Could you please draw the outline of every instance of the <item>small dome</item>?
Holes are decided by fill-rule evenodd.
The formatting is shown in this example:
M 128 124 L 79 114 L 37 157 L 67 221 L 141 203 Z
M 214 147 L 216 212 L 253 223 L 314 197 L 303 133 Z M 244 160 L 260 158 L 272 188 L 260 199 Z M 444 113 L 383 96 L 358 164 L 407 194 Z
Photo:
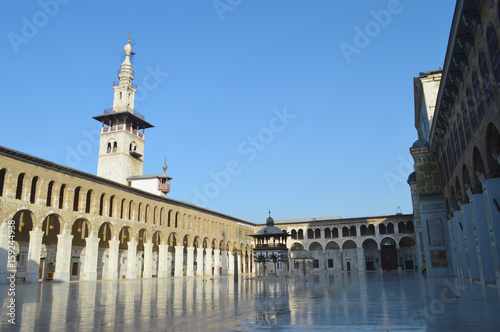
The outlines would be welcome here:
M 416 181 L 416 174 L 417 173 L 413 172 L 408 176 L 408 181 Z
M 269 216 L 266 221 L 266 225 L 269 226 L 274 226 L 274 222 L 273 218 Z
M 428 141 L 424 139 L 421 138 L 414 142 L 414 145 L 413 143 L 412 148 L 421 148 L 428 147 L 429 145 Z

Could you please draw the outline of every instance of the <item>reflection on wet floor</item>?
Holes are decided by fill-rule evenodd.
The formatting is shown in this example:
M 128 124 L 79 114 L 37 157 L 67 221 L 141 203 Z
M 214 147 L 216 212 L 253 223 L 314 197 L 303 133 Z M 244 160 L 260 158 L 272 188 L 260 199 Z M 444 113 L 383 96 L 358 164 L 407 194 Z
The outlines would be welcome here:
M 347 273 L 321 274 L 280 278 L 253 278 L 249 276 L 241 277 L 238 283 L 234 283 L 233 276 L 126 280 L 112 281 L 28 284 L 16 284 L 16 326 L 9 325 L 6 314 L 2 315 L 1 330 L 45 331 L 78 330 L 126 331 L 131 330 L 152 331 L 251 331 L 266 330 L 297 331 L 442 331 L 473 330 L 494 331 L 500 324 L 500 294 L 498 290 L 452 278 L 439 278 L 427 279 L 415 272 L 393 272 L 377 273 Z M 1 300 L 5 309 L 9 302 L 8 285 L 1 285 Z

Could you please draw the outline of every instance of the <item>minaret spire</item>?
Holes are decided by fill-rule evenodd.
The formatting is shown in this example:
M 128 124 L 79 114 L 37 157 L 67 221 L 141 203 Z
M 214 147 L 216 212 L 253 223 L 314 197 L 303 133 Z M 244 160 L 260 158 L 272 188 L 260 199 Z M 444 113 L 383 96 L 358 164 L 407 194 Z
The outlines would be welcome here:
M 119 81 L 113 83 L 115 92 L 114 96 L 113 109 L 114 112 L 119 112 L 128 111 L 133 112 L 134 108 L 134 99 L 137 89 L 136 85 L 132 83 L 135 73 L 134 73 L 132 64 L 130 61 L 130 55 L 133 55 L 133 48 L 130 43 L 130 39 L 131 35 L 129 33 L 128 42 L 124 47 L 125 58 L 118 72 Z

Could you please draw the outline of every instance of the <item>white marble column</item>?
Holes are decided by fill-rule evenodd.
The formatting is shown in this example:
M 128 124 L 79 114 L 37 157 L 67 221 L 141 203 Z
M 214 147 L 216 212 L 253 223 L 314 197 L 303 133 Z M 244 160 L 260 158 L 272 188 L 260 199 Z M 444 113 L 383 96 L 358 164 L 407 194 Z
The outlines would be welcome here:
M 481 182 L 483 190 L 483 195 L 485 202 L 485 207 L 490 235 L 491 248 L 497 287 L 500 288 L 500 209 L 497 207 L 500 203 L 499 199 L 500 195 L 500 178 L 485 179 L 484 174 L 479 173 L 478 176 Z
M 358 267 L 358 271 L 365 271 L 365 259 L 364 248 L 362 247 L 356 249 L 357 255 Z M 399 256 L 399 249 L 398 251 L 398 258 Z M 398 263 L 398 267 L 399 269 L 399 265 Z
M 40 256 L 42 244 L 43 231 L 39 230 L 34 230 L 29 232 L 30 236 L 28 255 L 27 270 L 25 278 L 25 282 L 30 283 L 39 283 L 39 272 Z
M 220 275 L 220 250 L 218 249 L 214 249 L 214 260 L 213 258 L 214 264 L 214 275 Z
M 137 279 L 136 260 L 137 262 L 137 244 L 139 244 L 135 241 L 129 241 L 131 242 L 127 242 L 128 247 L 127 258 L 127 267 L 126 278 L 129 279 Z
M 118 240 L 109 240 L 108 270 L 107 275 L 107 279 L 112 280 L 118 279 L 118 274 L 119 252 L 119 245 L 120 241 Z
M 159 245 L 159 254 L 158 259 L 159 263 L 158 270 L 158 278 L 164 278 L 168 276 L 168 245 Z
M 233 275 L 234 275 L 234 269 L 235 265 L 234 262 L 235 258 L 233 254 L 231 253 L 230 252 L 228 259 L 228 274 Z
M 459 214 L 460 212 L 462 215 L 463 224 L 465 236 L 465 241 L 467 256 L 469 260 L 470 274 L 473 281 L 481 281 L 481 283 L 484 283 L 484 275 L 482 275 L 482 263 L 480 266 L 478 259 L 476 248 L 475 232 L 473 222 L 471 203 L 467 204 L 459 204 L 460 208 Z
M 58 239 L 57 246 L 56 263 L 56 267 L 54 277 L 54 281 L 62 281 L 66 282 L 70 281 L 71 261 L 71 251 L 73 235 L 60 234 L 57 235 Z
M 183 254 L 184 246 L 175 246 L 175 265 L 174 276 L 177 277 L 183 277 Z
M 222 271 L 222 275 L 227 275 L 228 273 L 228 260 L 227 253 L 229 253 L 225 250 L 222 250 L 221 253 L 221 259 Z
M 152 278 L 153 266 L 153 251 L 152 253 L 153 247 L 153 243 L 144 243 L 144 265 L 143 278 Z
M 187 265 L 186 276 L 194 276 L 194 247 L 187 247 Z
M 208 276 L 212 275 L 212 250 L 210 249 L 206 249 L 205 262 L 205 275 Z
M 241 273 L 242 270 L 241 269 L 242 256 L 240 253 L 237 257 L 237 266 L 238 274 Z
M 197 267 L 196 276 L 203 276 L 204 261 L 203 258 L 203 248 L 197 248 Z
M 8 258 L 9 241 L 8 230 L 8 226 L 7 222 L 0 225 L 0 284 L 4 284 L 7 282 Z
M 86 253 L 85 258 L 83 276 L 82 280 L 97 280 L 97 269 L 98 251 L 98 247 L 100 238 L 96 237 L 88 237 L 84 240 L 86 240 L 86 245 L 85 249 Z

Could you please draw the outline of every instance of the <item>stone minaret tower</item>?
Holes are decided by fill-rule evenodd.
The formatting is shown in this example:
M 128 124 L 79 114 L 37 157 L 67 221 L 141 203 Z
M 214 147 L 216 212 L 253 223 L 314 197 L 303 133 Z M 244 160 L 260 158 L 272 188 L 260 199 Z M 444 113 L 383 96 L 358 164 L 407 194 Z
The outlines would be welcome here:
M 143 159 L 145 142 L 144 129 L 154 127 L 146 121 L 143 115 L 134 110 L 134 98 L 138 87 L 132 83 L 134 77 L 134 73 L 130 59 L 133 50 L 130 44 L 130 35 L 127 43 L 124 48 L 125 54 L 125 58 L 118 72 L 119 81 L 113 83 L 114 95 L 113 108 L 104 110 L 104 114 L 92 117 L 102 123 L 102 128 L 100 138 L 100 143 L 97 175 L 101 177 L 127 185 L 129 185 L 128 177 L 143 175 Z

